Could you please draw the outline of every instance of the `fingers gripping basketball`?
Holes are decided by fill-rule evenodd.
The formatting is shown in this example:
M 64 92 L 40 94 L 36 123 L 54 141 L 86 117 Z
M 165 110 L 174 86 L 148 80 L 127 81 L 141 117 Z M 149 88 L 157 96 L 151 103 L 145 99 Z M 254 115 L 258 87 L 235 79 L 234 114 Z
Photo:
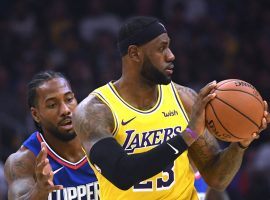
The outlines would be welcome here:
M 206 122 L 208 130 L 219 139 L 225 141 L 231 142 L 242 141 L 240 140 L 251 138 L 253 133 L 258 131 L 260 127 L 263 116 L 264 110 L 264 104 L 262 98 L 257 90 L 250 84 L 244 81 L 236 79 L 229 79 L 219 82 L 217 85 L 215 92 L 217 96 L 207 104 L 206 109 Z

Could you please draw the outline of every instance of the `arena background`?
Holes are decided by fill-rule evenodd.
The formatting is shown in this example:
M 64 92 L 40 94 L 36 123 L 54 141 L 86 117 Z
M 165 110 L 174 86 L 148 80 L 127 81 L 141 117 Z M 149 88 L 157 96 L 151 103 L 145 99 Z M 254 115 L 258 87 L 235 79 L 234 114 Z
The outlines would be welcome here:
M 111 80 L 119 78 L 121 67 L 120 59 L 116 45 L 116 33 L 123 20 L 132 15 L 152 15 L 161 19 L 167 27 L 172 40 L 171 47 L 176 57 L 173 81 L 191 87 L 197 90 L 214 79 L 218 81 L 229 78 L 236 78 L 246 80 L 254 85 L 265 99 L 269 101 L 270 87 L 270 1 L 266 0 L 131 0 L 8 0 L 0 0 L 0 152 L 0 200 L 6 199 L 6 187 L 3 176 L 3 165 L 8 155 L 17 150 L 25 138 L 35 130 L 26 101 L 26 86 L 33 74 L 41 70 L 50 69 L 63 72 L 71 81 L 74 90 L 78 99 L 81 100 L 93 89 Z M 270 139 L 269 128 L 246 151 L 242 167 L 227 190 L 232 200 L 270 200 Z M 228 145 L 221 142 L 222 147 Z

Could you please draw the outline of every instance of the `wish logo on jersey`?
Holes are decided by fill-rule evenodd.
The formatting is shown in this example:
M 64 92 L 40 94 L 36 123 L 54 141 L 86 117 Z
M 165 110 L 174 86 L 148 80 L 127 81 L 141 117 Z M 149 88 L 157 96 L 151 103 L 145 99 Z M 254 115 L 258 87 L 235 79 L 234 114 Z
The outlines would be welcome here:
M 126 130 L 125 132 L 127 135 L 126 139 L 123 145 L 123 146 L 127 153 L 133 153 L 135 149 L 143 148 L 146 147 L 159 145 L 165 141 L 170 140 L 168 139 L 172 138 L 178 134 L 180 134 L 182 129 L 181 126 L 177 126 L 173 128 L 169 127 L 169 128 L 153 130 L 141 133 L 138 133 L 134 130 Z
M 99 198 L 99 187 L 97 182 L 93 182 L 88 184 L 74 187 L 67 187 L 61 190 L 56 190 L 50 193 L 48 197 L 48 200 L 98 200 Z

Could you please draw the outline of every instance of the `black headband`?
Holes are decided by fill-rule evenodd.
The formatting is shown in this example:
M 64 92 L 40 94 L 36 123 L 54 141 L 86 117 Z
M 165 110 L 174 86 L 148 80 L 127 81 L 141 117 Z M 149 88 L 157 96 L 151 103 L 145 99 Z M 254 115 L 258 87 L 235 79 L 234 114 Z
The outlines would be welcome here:
M 146 43 L 150 41 L 156 37 L 163 33 L 167 33 L 166 29 L 165 29 L 164 25 L 157 21 L 154 21 L 145 28 L 139 31 L 127 38 L 123 40 L 118 43 L 118 47 L 122 56 L 126 54 L 129 46 L 132 45 L 141 45 Z

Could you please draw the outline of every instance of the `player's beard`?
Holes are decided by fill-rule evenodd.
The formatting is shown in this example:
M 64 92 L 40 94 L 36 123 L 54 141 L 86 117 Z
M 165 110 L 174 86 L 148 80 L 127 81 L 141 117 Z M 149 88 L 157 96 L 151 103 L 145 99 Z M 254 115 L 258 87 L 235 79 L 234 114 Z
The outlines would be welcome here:
M 149 59 L 150 58 L 146 57 L 143 63 L 141 74 L 145 79 L 153 83 L 154 84 L 159 84 L 166 85 L 170 83 L 171 81 L 171 77 L 164 74 L 155 67 Z
M 67 142 L 72 140 L 77 136 L 74 130 L 70 130 L 69 132 L 64 132 L 66 133 L 61 132 L 56 126 L 52 125 L 49 127 L 47 127 L 47 132 L 51 133 L 53 136 L 62 141 Z

